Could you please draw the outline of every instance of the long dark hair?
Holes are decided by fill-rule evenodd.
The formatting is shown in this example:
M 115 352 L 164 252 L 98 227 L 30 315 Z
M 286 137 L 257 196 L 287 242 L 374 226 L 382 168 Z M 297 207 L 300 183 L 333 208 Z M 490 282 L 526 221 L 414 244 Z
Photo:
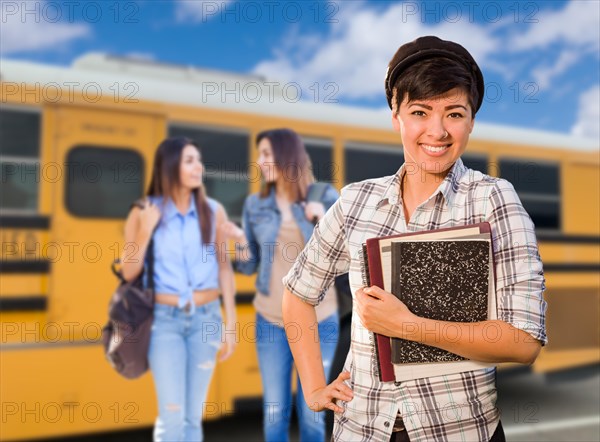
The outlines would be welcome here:
M 279 172 L 284 178 L 284 184 L 285 192 L 292 201 L 300 201 L 306 199 L 308 188 L 314 181 L 311 161 L 301 137 L 297 133 L 290 129 L 284 128 L 268 130 L 259 133 L 256 138 L 257 147 L 261 140 L 268 139 L 271 145 L 275 164 Z M 266 197 L 270 192 L 275 183 L 268 183 L 261 189 L 261 196 Z
M 173 137 L 163 140 L 159 145 L 155 154 L 151 180 L 147 192 L 147 196 L 162 196 L 166 204 L 166 198 L 174 199 L 175 190 L 181 185 L 180 172 L 180 168 L 182 152 L 187 145 L 193 145 L 201 155 L 200 147 L 191 139 L 184 137 Z M 199 214 L 199 225 L 202 236 L 202 244 L 208 244 L 211 240 L 213 215 L 206 197 L 204 186 L 203 185 L 191 191 Z

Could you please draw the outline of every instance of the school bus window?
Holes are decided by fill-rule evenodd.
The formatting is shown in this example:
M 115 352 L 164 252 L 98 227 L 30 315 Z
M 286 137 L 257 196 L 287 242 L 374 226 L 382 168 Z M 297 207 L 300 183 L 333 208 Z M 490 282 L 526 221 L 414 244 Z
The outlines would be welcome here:
M 40 174 L 39 161 L 35 159 L 8 157 L 2 157 L 0 164 L 0 207 L 4 212 L 23 213 L 36 213 L 38 205 L 38 193 Z
M 532 159 L 530 160 L 503 158 L 499 160 L 500 176 L 506 179 L 512 183 L 529 215 L 530 215 L 537 229 L 551 229 L 555 230 L 560 228 L 560 199 L 559 164 Z
M 144 161 L 140 154 L 133 149 L 96 146 L 75 146 L 68 153 L 65 165 L 66 177 L 65 202 L 68 211 L 75 216 L 98 218 L 123 218 L 127 216 L 132 202 L 141 197 L 143 193 L 144 177 Z
M 24 110 L 0 109 L 0 155 L 3 156 L 30 158 L 38 158 L 40 149 L 40 138 L 41 116 L 39 112 Z
M 4 213 L 33 214 L 37 212 L 40 178 L 40 166 L 39 162 L 41 115 L 38 111 L 26 109 L 10 109 L 2 108 L 0 112 L 0 205 Z
M 236 177 L 217 179 L 208 176 L 204 181 L 207 194 L 221 203 L 226 208 L 228 208 L 228 215 L 232 220 L 240 222 L 241 218 L 241 210 L 248 192 L 246 186 L 241 186 L 236 181 Z
M 346 170 L 345 175 L 345 183 L 349 183 L 361 181 L 367 179 L 390 175 L 394 174 L 404 162 L 404 155 L 400 148 L 387 145 L 367 144 L 350 142 L 346 144 L 344 157 Z
M 314 176 L 317 181 L 329 182 L 333 182 L 334 171 L 336 166 L 333 161 L 333 155 L 332 142 L 328 140 L 303 137 L 304 144 L 311 160 Z
M 204 180 L 208 195 L 216 199 L 222 203 L 231 219 L 238 222 L 241 218 L 241 213 L 244 199 L 249 191 L 248 183 L 249 179 L 257 179 L 249 168 L 249 133 L 218 127 L 209 127 L 188 126 L 181 124 L 170 124 L 169 129 L 169 136 L 185 136 L 195 141 L 201 148 L 203 162 L 205 167 Z
M 488 163 L 488 159 L 485 155 L 470 154 L 466 154 L 461 156 L 461 158 L 465 166 L 471 169 L 477 170 L 487 175 Z

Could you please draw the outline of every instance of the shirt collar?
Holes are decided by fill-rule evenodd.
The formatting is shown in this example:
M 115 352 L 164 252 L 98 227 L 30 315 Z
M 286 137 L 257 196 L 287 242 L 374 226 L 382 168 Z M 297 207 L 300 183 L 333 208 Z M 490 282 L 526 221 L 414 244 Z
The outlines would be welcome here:
M 393 175 L 387 178 L 387 186 L 382 194 L 380 199 L 377 203 L 378 208 L 387 202 L 388 203 L 394 205 L 398 203 L 400 199 L 400 194 L 399 190 L 402 177 L 404 176 L 405 170 L 405 165 L 403 164 L 397 172 Z
M 175 205 L 172 199 L 168 197 L 166 204 L 164 208 L 164 216 L 165 220 L 169 220 L 177 216 L 184 217 L 191 215 L 197 218 L 197 210 L 195 200 L 193 196 L 190 199 L 190 204 L 185 214 L 181 214 Z
M 435 196 L 440 192 L 448 205 L 458 190 L 458 183 L 466 171 L 466 168 L 460 158 L 458 158 L 443 181 L 432 195 L 430 198 Z M 400 189 L 400 184 L 406 172 L 405 164 L 404 163 L 395 174 L 389 177 L 387 186 L 377 204 L 378 209 L 386 202 L 390 204 L 397 204 L 400 200 L 401 196 Z

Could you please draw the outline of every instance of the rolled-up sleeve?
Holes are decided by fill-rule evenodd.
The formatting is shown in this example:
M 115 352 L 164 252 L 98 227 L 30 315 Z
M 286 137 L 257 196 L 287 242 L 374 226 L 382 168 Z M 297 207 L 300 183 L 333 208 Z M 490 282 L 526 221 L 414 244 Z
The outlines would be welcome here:
M 499 180 L 490 195 L 490 204 L 487 219 L 492 227 L 494 255 L 496 274 L 496 290 L 498 310 L 498 318 L 527 333 L 544 345 L 547 343 L 545 316 L 547 305 L 543 297 L 545 282 L 542 263 L 539 253 L 533 222 L 523 207 L 513 186 L 505 180 Z
M 349 255 L 347 248 L 343 214 L 340 198 L 331 207 L 316 226 L 310 239 L 294 263 L 290 271 L 283 279 L 283 284 L 289 291 L 309 304 L 318 305 L 324 297 L 326 291 L 333 282 L 336 276 L 348 271 L 350 262 Z

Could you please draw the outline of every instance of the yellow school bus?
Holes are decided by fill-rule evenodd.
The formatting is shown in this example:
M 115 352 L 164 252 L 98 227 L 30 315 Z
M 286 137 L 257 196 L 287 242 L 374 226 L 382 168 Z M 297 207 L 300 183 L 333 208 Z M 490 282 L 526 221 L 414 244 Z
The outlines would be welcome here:
M 389 113 L 331 104 L 326 87 L 307 101 L 298 85 L 277 83 L 258 78 L 88 53 L 66 68 L 11 60 L 1 60 L 0 157 L 1 172 L 0 233 L 2 240 L 0 303 L 1 346 L 0 365 L 1 439 L 12 440 L 118 430 L 152 425 L 156 408 L 151 375 L 130 382 L 117 375 L 105 360 L 99 338 L 107 316 L 107 302 L 117 282 L 108 268 L 123 248 L 123 225 L 130 203 L 141 195 L 148 184 L 155 147 L 167 135 L 187 135 L 201 144 L 206 171 L 205 182 L 208 194 L 221 201 L 232 219 L 239 221 L 244 197 L 260 187 L 254 139 L 259 130 L 287 126 L 302 134 L 312 159 L 315 176 L 340 188 L 346 183 L 394 173 L 404 160 L 398 135 L 390 129 Z M 600 160 L 595 142 L 558 134 L 477 123 L 464 159 L 468 166 L 511 180 L 536 225 L 547 282 L 549 346 L 545 347 L 532 369 L 540 372 L 572 368 L 599 361 L 599 242 Z M 254 342 L 253 277 L 236 275 L 239 345 L 233 357 L 216 368 L 204 415 L 212 419 L 231 414 L 260 399 L 261 384 Z

